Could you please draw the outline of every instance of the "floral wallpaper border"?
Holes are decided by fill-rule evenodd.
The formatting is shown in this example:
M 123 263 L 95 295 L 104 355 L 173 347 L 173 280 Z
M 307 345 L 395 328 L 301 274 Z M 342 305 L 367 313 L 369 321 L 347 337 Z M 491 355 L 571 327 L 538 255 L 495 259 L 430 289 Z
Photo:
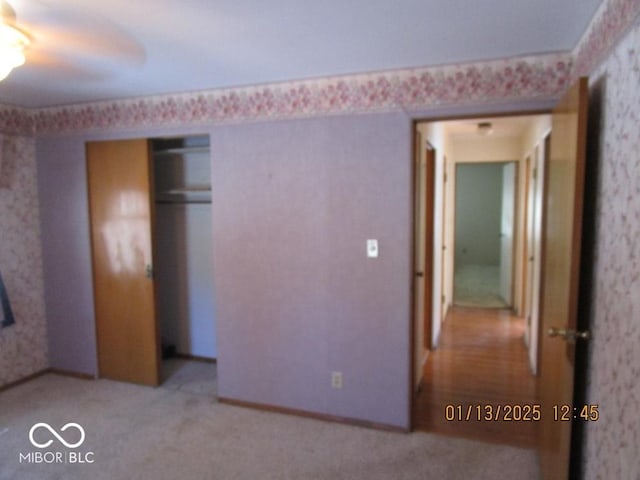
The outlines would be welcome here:
M 619 41 L 623 38 L 628 30 L 637 22 L 640 15 L 640 0 L 605 0 L 598 9 L 585 33 L 573 52 L 574 66 L 573 76 L 589 75 L 611 52 Z
M 193 124 L 225 123 L 338 114 L 413 109 L 446 104 L 479 103 L 508 99 L 554 98 L 564 89 L 570 77 L 570 57 L 565 53 L 539 56 L 504 59 L 487 62 L 344 76 L 313 80 L 287 82 L 270 85 L 156 96 L 41 109 L 34 114 L 35 128 L 38 133 L 54 133 L 119 128 Z
M 8 106 L 0 104 L 0 132 L 24 135 L 31 135 L 35 133 L 34 116 L 35 110 L 17 107 Z

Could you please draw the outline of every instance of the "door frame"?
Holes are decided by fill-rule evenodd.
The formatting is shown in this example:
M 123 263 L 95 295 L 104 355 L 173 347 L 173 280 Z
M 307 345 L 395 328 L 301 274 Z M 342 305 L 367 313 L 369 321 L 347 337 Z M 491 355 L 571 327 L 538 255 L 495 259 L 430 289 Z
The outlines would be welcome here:
M 89 163 L 87 151 L 87 146 L 92 143 L 125 142 L 143 141 L 147 143 L 149 178 L 149 192 L 151 235 L 151 280 L 154 284 L 154 302 L 155 312 L 154 317 L 157 363 L 157 385 L 162 385 L 165 381 L 162 370 L 162 326 L 157 312 L 158 308 L 156 270 L 155 266 L 161 264 L 157 244 L 157 222 L 155 176 L 154 142 L 163 141 L 180 140 L 197 137 L 207 137 L 210 142 L 211 137 L 210 132 L 194 131 L 182 131 L 144 136 L 132 136 L 100 138 L 90 138 L 83 141 L 85 153 L 84 165 L 87 172 Z M 100 350 L 97 326 L 95 335 L 96 355 L 96 375 L 98 379 L 102 377 L 100 362 Z M 91 246 L 92 292 L 95 287 L 94 268 L 93 262 L 94 252 Z M 86 186 L 89 199 L 88 214 L 91 222 L 91 211 L 89 185 L 89 178 L 86 179 Z M 192 355 L 187 357 L 189 358 L 211 361 L 211 358 Z M 97 320 L 96 315 L 95 298 L 93 306 L 95 327 Z M 209 163 L 211 158 L 209 152 Z
M 415 343 L 417 332 L 416 326 L 417 321 L 421 321 L 423 338 L 419 339 L 420 345 L 428 351 L 433 350 L 433 341 L 434 269 L 433 265 L 434 257 L 433 250 L 434 246 L 435 204 L 435 183 L 436 149 L 427 141 L 423 139 L 415 122 L 413 130 L 413 156 L 411 173 L 412 183 L 411 197 L 412 201 L 412 236 L 411 259 L 411 310 L 412 314 L 411 329 L 411 340 Z M 412 366 L 410 373 L 411 397 L 416 386 L 420 387 L 420 382 L 416 382 L 417 365 L 416 352 L 416 344 L 412 343 L 411 348 L 411 360 Z M 418 281 L 419 276 L 423 281 L 423 312 L 417 312 L 416 308 Z M 418 242 L 425 241 L 423 264 L 418 267 L 416 264 L 421 246 Z M 423 159 L 425 163 L 423 185 L 421 166 Z M 424 239 L 419 233 L 424 221 Z M 424 204 L 424 212 L 417 207 Z M 421 313 L 421 320 L 416 319 Z M 420 366 L 425 362 L 423 357 Z M 411 404 L 409 410 L 414 411 Z M 419 220 L 417 214 L 422 215 Z
M 521 286 L 521 302 L 519 312 L 525 319 L 526 325 L 526 329 L 530 328 L 529 310 L 532 299 L 530 291 L 533 285 L 533 281 L 530 277 L 533 267 L 530 263 L 530 251 L 534 249 L 530 243 L 530 237 L 529 224 L 533 217 L 534 212 L 529 210 L 533 207 L 533 202 L 531 202 L 532 184 L 532 164 L 534 164 L 536 159 L 531 158 L 537 154 L 535 146 L 533 152 L 526 153 L 524 160 L 524 166 L 522 174 L 523 188 L 522 200 L 524 203 L 522 210 L 523 239 L 522 257 Z
M 415 409 L 415 397 L 416 393 L 414 389 L 415 367 L 415 306 L 414 271 L 416 246 L 414 233 L 416 216 L 414 199 L 416 194 L 415 189 L 415 173 L 417 134 L 418 125 L 424 123 L 433 123 L 456 120 L 469 120 L 489 117 L 494 118 L 537 115 L 551 115 L 551 109 L 514 110 L 509 112 L 501 111 L 481 111 L 480 107 L 476 113 L 457 115 L 436 115 L 424 117 L 416 117 L 411 119 L 411 144 L 409 157 L 411 177 L 409 210 L 411 220 L 409 230 L 411 240 L 410 253 L 411 268 L 408 280 L 408 285 L 410 302 L 409 317 L 409 353 L 408 360 L 409 364 L 408 373 L 408 408 L 409 418 L 408 431 L 415 431 L 414 415 Z M 444 287 L 445 251 L 440 248 L 437 253 L 441 260 L 441 270 L 440 281 L 443 293 Z M 443 188 L 441 192 L 442 200 L 446 200 L 446 185 L 451 182 L 449 177 L 445 182 L 444 174 L 449 174 L 448 170 L 443 170 Z M 446 244 L 445 234 L 447 230 L 445 226 L 442 232 L 442 247 Z M 450 162 L 446 158 L 447 152 L 442 152 L 445 160 L 443 167 L 446 168 Z M 447 306 L 440 303 L 442 312 Z M 443 203 L 443 223 L 445 212 Z M 436 158 L 436 172 L 437 170 L 437 156 Z M 437 196 L 434 201 L 437 205 Z M 432 260 L 435 264 L 435 255 Z M 436 301 L 442 302 L 442 298 Z M 445 318 L 441 318 L 442 323 Z M 435 289 L 436 281 L 433 286 Z
M 519 234 L 526 235 L 525 228 L 519 229 L 521 217 L 519 213 L 521 210 L 521 187 L 520 183 L 521 179 L 521 158 L 512 162 L 504 162 L 507 163 L 514 163 L 514 194 L 513 206 L 514 210 L 512 222 L 512 244 L 511 248 L 512 252 L 511 270 L 510 303 L 509 308 L 514 314 L 518 314 L 522 309 L 522 297 L 519 303 L 516 300 L 517 259 L 517 250 Z
M 425 176 L 426 174 L 424 193 L 426 195 L 424 216 L 425 226 L 425 240 L 424 276 L 425 280 L 424 287 L 424 294 L 425 302 L 424 306 L 423 331 L 423 346 L 428 350 L 434 349 L 433 334 L 434 281 L 434 253 L 435 203 L 436 196 L 435 193 L 435 183 L 436 149 L 426 140 L 425 165 Z
M 539 375 L 541 364 L 541 357 L 540 353 L 542 349 L 542 343 L 544 332 L 542 313 L 544 305 L 544 301 L 542 283 L 545 273 L 545 268 L 543 260 L 545 258 L 546 252 L 544 239 L 546 235 L 546 226 L 545 221 L 547 213 L 547 203 L 545 200 L 546 191 L 548 183 L 548 164 L 550 160 L 551 131 L 545 135 L 543 142 L 544 146 L 543 162 L 544 166 L 541 191 L 543 196 L 541 206 L 541 232 L 540 259 L 538 260 L 540 263 L 539 271 L 541 286 L 538 291 L 538 326 L 536 365 L 536 374 Z
M 451 299 L 447 299 L 446 292 L 447 281 L 446 274 L 446 268 L 447 230 L 448 232 L 446 219 L 447 211 L 447 186 L 450 182 L 449 173 L 449 163 L 447 155 L 443 151 L 443 171 L 442 180 L 443 184 L 442 193 L 442 233 L 440 254 L 441 262 L 440 282 L 441 290 L 440 289 L 441 295 L 438 301 L 440 302 L 441 322 L 443 324 L 448 313 L 449 302 L 447 300 L 453 301 Z M 438 342 L 437 341 L 433 343 L 436 347 Z M 434 286 L 434 294 L 435 292 L 435 284 Z
M 447 116 L 448 115 L 419 118 L 412 119 L 412 135 L 415 139 L 417 132 L 417 125 L 421 123 L 433 123 L 451 120 L 464 120 L 490 117 L 494 118 L 512 116 L 535 115 L 552 115 L 552 109 L 543 109 L 541 110 L 524 110 L 509 112 L 484 112 L 475 114 Z M 415 396 L 413 390 L 414 366 L 414 354 L 415 338 L 414 321 L 413 274 L 413 270 L 409 286 L 411 294 L 410 333 L 410 349 L 409 376 L 411 380 L 409 384 L 409 431 L 413 431 L 415 427 L 414 417 L 415 407 Z M 576 349 L 576 365 L 580 362 L 585 366 L 581 373 L 586 379 L 587 371 L 586 354 L 585 349 Z M 574 384 L 574 399 L 580 399 L 584 393 L 580 391 L 584 379 L 578 375 Z M 549 139 L 552 132 L 546 132 L 542 140 L 545 146 L 545 163 L 548 158 L 550 144 Z M 570 451 L 572 452 L 576 449 L 580 450 L 580 440 L 572 435 Z M 546 221 L 546 202 L 543 202 L 542 213 L 542 221 L 543 229 Z M 542 191 L 546 193 L 548 169 L 545 168 Z M 410 158 L 413 167 L 415 160 L 415 141 L 412 141 L 412 154 Z M 570 467 L 571 471 L 578 467 L 573 460 Z M 414 189 L 416 185 L 412 184 L 411 198 L 413 199 L 415 194 Z M 441 249 L 438 253 L 444 260 L 444 253 Z M 540 257 L 544 258 L 545 252 L 543 246 Z M 543 322 L 541 318 L 538 327 L 542 329 Z M 441 194 L 446 197 L 446 191 L 444 187 Z M 540 359 L 540 349 L 538 345 L 538 362 Z M 412 211 L 411 219 L 415 219 L 415 212 Z M 415 249 L 415 245 L 412 245 L 412 256 Z M 411 227 L 411 233 L 414 227 L 413 221 Z M 538 341 L 543 337 L 539 334 Z M 543 306 L 541 302 L 540 307 L 541 312 Z M 541 281 L 545 277 L 541 276 Z

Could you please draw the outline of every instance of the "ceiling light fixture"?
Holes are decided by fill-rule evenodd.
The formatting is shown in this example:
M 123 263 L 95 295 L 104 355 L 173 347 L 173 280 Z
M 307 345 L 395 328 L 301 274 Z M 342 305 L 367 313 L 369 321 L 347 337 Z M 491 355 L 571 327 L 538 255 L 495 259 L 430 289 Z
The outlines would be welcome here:
M 16 17 L 15 10 L 5 1 L 0 1 L 1 14 L 0 21 L 0 81 L 7 77 L 13 69 L 22 65 L 25 63 L 25 56 L 24 52 L 25 48 L 29 46 L 30 42 L 29 36 L 15 25 L 16 21 Z
M 481 122 L 477 124 L 477 133 L 481 135 L 489 135 L 494 132 L 493 131 L 493 127 L 491 122 Z

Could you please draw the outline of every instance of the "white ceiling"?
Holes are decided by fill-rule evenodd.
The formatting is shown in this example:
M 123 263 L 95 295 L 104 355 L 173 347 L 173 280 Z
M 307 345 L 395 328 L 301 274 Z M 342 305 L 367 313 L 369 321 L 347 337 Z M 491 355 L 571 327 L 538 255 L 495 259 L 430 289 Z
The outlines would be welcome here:
M 15 70 L 0 86 L 0 103 L 36 107 L 154 94 L 170 93 L 391 69 L 490 59 L 519 55 L 571 50 L 575 46 L 602 0 L 204 0 L 9 0 L 17 12 L 18 22 L 34 37 L 26 65 Z
M 446 121 L 441 122 L 446 130 L 453 140 L 470 140 L 498 138 L 519 138 L 523 137 L 526 131 L 531 127 L 533 123 L 540 115 L 528 116 L 493 117 Z M 492 126 L 492 133 L 486 136 L 481 136 L 478 132 L 478 123 L 489 122 Z

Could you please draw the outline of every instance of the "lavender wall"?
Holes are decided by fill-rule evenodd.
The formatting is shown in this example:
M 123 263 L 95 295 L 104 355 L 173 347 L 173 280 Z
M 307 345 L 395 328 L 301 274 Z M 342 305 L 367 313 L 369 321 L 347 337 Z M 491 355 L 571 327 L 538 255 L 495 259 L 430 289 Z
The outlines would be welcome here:
M 38 178 L 42 234 L 44 242 L 43 255 L 50 366 L 54 368 L 94 375 L 97 371 L 97 362 L 89 232 L 89 224 L 84 142 L 73 138 L 60 137 L 56 138 L 39 138 L 37 142 Z
M 253 124 L 215 128 L 211 135 L 215 285 L 219 331 L 219 396 L 379 422 L 404 427 L 408 426 L 410 290 L 410 165 L 411 121 L 402 114 L 383 114 Z M 380 258 L 366 259 L 365 242 L 370 237 L 380 241 Z M 343 371 L 344 389 L 331 390 L 330 372 Z
M 218 327 L 219 395 L 225 397 L 377 422 L 402 427 L 408 427 L 410 291 L 410 172 L 411 120 L 403 113 L 331 117 L 214 127 L 210 130 L 212 158 L 214 282 Z M 38 138 L 37 147 L 43 236 L 45 240 L 44 259 L 51 367 L 93 374 L 97 371 L 84 150 L 89 135 Z M 365 258 L 365 243 L 368 238 L 379 239 L 381 256 L 375 260 Z M 331 390 L 330 373 L 335 370 L 344 372 L 344 388 Z M 127 133 L 126 137 L 164 135 L 177 132 L 151 130 Z

